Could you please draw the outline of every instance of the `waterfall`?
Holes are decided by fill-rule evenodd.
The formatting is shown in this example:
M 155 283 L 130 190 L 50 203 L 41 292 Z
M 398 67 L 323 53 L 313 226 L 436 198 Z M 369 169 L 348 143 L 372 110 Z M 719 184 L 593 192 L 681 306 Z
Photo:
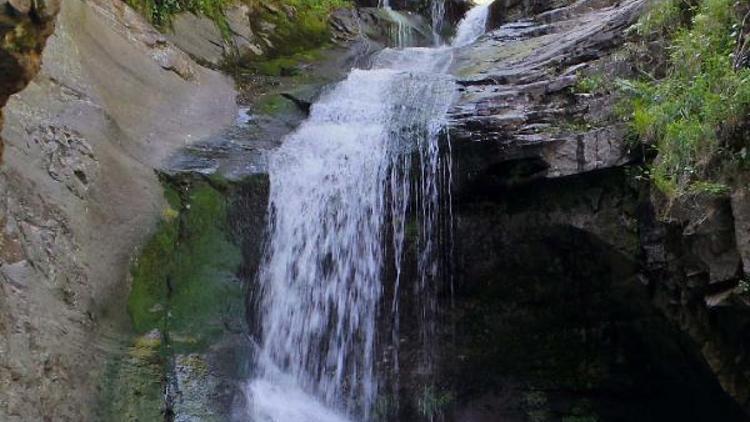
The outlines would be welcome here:
M 355 70 L 313 105 L 309 118 L 287 137 L 270 160 L 269 242 L 258 277 L 260 288 L 260 331 L 256 357 L 257 375 L 247 385 L 250 419 L 257 422 L 311 422 L 372 421 L 373 409 L 380 387 L 378 377 L 378 316 L 391 315 L 398 343 L 398 296 L 400 289 L 408 213 L 419 216 L 418 279 L 415 288 L 421 304 L 424 361 L 429 362 L 436 304 L 440 214 L 450 173 L 450 158 L 439 143 L 447 112 L 456 91 L 453 79 L 447 73 L 453 57 L 451 47 L 426 48 L 385 49 L 376 57 L 372 70 Z M 392 302 L 381 304 L 384 294 L 383 276 L 389 267 L 396 270 Z
M 487 24 L 487 20 L 489 13 L 489 9 L 491 2 L 486 2 L 471 9 L 467 14 L 457 29 L 453 42 L 453 47 L 462 47 L 471 44 L 480 36 L 484 33 Z
M 441 44 L 441 38 L 440 34 L 443 28 L 444 23 L 445 11 L 445 0 L 431 0 L 431 20 L 434 43 L 436 46 Z
M 390 37 L 395 43 L 395 47 L 400 49 L 411 45 L 413 41 L 412 32 L 414 30 L 411 23 L 408 18 L 400 13 L 393 10 L 388 6 L 385 6 L 383 10 L 388 14 L 390 18 L 395 24 L 392 28 L 389 29 Z

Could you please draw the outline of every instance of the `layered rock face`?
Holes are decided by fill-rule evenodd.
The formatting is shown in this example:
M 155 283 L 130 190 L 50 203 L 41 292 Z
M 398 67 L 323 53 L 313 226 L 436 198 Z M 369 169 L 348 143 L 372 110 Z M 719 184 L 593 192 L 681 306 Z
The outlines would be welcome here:
M 155 171 L 172 151 L 190 142 L 204 138 L 232 121 L 236 115 L 235 92 L 229 79 L 194 62 L 121 1 L 63 1 L 53 32 L 41 57 L 41 70 L 24 90 L 11 97 L 4 109 L 3 137 L 5 150 L 0 176 L 0 331 L 0 388 L 3 392 L 0 419 L 9 421 L 48 420 L 89 420 L 96 405 L 96 387 L 104 356 L 113 348 L 113 342 L 128 325 L 125 303 L 128 293 L 128 266 L 133 253 L 158 220 L 166 207 Z
M 482 419 L 482 405 L 513 412 L 570 412 L 548 388 L 608 395 L 612 414 L 600 408 L 593 413 L 600 416 L 654 419 L 676 417 L 669 410 L 650 405 L 652 413 L 628 404 L 618 411 L 617 399 L 632 385 L 648 382 L 662 403 L 676 402 L 690 396 L 694 406 L 683 417 L 711 419 L 711 412 L 725 412 L 722 420 L 744 420 L 748 411 L 748 308 L 743 257 L 747 256 L 745 188 L 736 189 L 730 197 L 699 197 L 673 204 L 651 191 L 648 183 L 637 182 L 639 150 L 616 115 L 617 92 L 613 79 L 632 76 L 631 66 L 620 53 L 628 29 L 647 7 L 645 1 L 581 1 L 570 3 L 496 1 L 491 8 L 491 31 L 474 46 L 458 53 L 455 70 L 462 93 L 451 120 L 457 190 L 456 264 L 458 292 L 457 326 L 472 330 L 471 320 L 482 315 L 496 323 L 473 324 L 493 338 L 506 338 L 513 344 L 498 347 L 497 355 L 481 350 L 493 344 L 459 337 L 457 353 L 477 354 L 464 360 L 463 365 L 490 365 L 505 374 L 529 363 L 529 372 L 520 371 L 516 380 L 494 385 L 497 396 L 485 395 L 459 415 Z M 546 404 L 514 403 L 512 390 L 541 382 Z M 512 353 L 514 341 L 532 333 L 534 340 L 517 347 L 534 355 Z M 579 351 L 563 365 L 568 347 Z M 515 363 L 504 360 L 503 352 L 521 360 Z M 461 367 L 461 362 L 452 362 L 445 367 Z M 488 383 L 493 377 L 478 377 Z
M 746 413 L 750 411 L 750 337 L 750 303 L 746 279 L 747 235 L 747 211 L 745 186 L 734 189 L 730 197 L 703 195 L 674 203 L 668 203 L 655 192 L 641 204 L 639 211 L 639 229 L 643 251 L 643 279 L 650 289 L 654 303 L 661 310 L 695 341 L 702 357 L 709 366 L 723 388 L 742 406 Z

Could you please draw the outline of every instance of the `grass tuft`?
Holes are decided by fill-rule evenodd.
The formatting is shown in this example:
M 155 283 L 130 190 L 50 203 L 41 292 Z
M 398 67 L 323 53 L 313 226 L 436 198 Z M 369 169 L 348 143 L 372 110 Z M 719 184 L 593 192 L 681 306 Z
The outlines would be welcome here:
M 653 164 L 652 178 L 657 188 L 672 197 L 704 188 L 715 192 L 715 181 L 722 163 L 733 160 L 727 147 L 723 134 L 742 124 L 750 107 L 750 70 L 746 68 L 735 69 L 733 58 L 741 16 L 737 12 L 734 0 L 703 0 L 694 6 L 683 1 L 669 0 L 660 3 L 642 19 L 638 29 L 641 34 L 668 33 L 672 37 L 669 46 L 669 65 L 665 77 L 658 80 L 624 81 L 620 86 L 629 97 L 631 127 L 645 143 L 652 145 L 658 150 L 658 157 Z M 693 13 L 692 18 L 684 20 L 683 13 Z

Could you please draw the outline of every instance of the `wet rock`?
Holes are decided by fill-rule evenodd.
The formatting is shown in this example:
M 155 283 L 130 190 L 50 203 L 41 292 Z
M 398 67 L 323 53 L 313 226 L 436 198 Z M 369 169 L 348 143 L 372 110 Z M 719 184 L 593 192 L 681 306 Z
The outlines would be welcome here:
M 282 93 L 281 95 L 286 98 L 293 102 L 298 108 L 307 114 L 309 114 L 312 104 L 311 102 L 299 98 L 292 94 L 288 93 Z
M 566 251 L 582 247 L 588 240 L 569 250 L 565 239 L 591 236 L 608 244 L 595 247 L 599 250 L 611 248 L 621 254 L 609 270 L 631 280 L 617 287 L 609 286 L 647 317 L 670 337 L 660 348 L 680 347 L 687 355 L 654 359 L 684 362 L 686 368 L 663 374 L 665 400 L 682 400 L 669 393 L 681 384 L 679 372 L 694 374 L 705 390 L 696 394 L 705 399 L 702 418 L 710 418 L 712 402 L 721 403 L 715 410 L 725 412 L 725 420 L 744 420 L 750 411 L 750 373 L 747 354 L 750 324 L 747 301 L 742 295 L 748 259 L 748 212 L 744 185 L 734 189 L 731 196 L 692 195 L 676 202 L 649 191 L 647 185 L 640 186 L 640 199 L 636 199 L 636 187 L 616 194 L 624 182 L 604 181 L 638 159 L 626 139 L 626 129 L 613 114 L 617 94 L 606 88 L 583 93 L 578 83 L 588 75 L 628 75 L 630 65 L 618 62 L 612 55 L 625 40 L 626 29 L 636 21 L 646 3 L 639 1 L 516 2 L 511 0 L 495 2 L 491 26 L 501 25 L 455 55 L 460 98 L 451 114 L 450 128 L 457 171 L 454 175 L 462 207 L 457 228 L 461 232 L 456 250 L 463 261 L 457 265 L 466 283 L 480 283 L 495 279 L 504 281 L 476 288 L 484 297 L 493 288 L 501 289 L 500 299 L 522 291 L 531 295 L 530 302 L 501 303 L 497 308 L 510 310 L 486 329 L 509 329 L 503 322 L 510 318 L 530 318 L 538 324 L 533 305 L 560 275 L 546 275 L 539 286 L 526 277 L 539 267 L 553 273 L 574 263 L 564 264 Z M 526 404 L 508 405 L 509 398 L 521 395 L 510 382 L 490 405 L 500 409 L 523 408 Z M 526 257 L 515 257 L 528 241 L 533 243 L 538 230 L 544 239 L 540 244 L 556 244 L 555 250 L 531 252 Z M 555 341 L 540 334 L 533 339 L 550 345 L 565 336 L 554 330 Z M 595 371 L 587 373 L 593 385 L 606 381 Z M 475 305 L 484 319 L 489 313 L 481 300 Z M 544 411 L 558 414 L 567 410 L 547 404 Z M 493 252 L 502 257 L 503 264 L 491 265 Z M 524 339 L 524 332 L 497 336 Z M 529 263 L 549 255 L 550 263 Z M 527 280 L 511 290 L 517 276 Z M 576 270 L 576 281 L 589 270 Z M 597 339 L 603 331 L 587 333 Z M 628 356 L 642 356 L 632 348 Z M 568 235 L 554 235 L 562 228 Z M 456 354 L 472 355 L 463 349 Z M 614 364 L 607 373 L 616 373 Z M 524 270 L 511 270 L 515 264 Z
M 446 283 L 439 336 L 437 389 L 456 398 L 445 411 L 444 420 L 533 420 L 541 415 L 557 415 L 562 418 L 609 420 L 717 419 L 740 422 L 746 418 L 725 392 L 707 362 L 702 342 L 693 342 L 690 335 L 672 323 L 652 301 L 649 289 L 640 282 L 642 233 L 638 218 L 639 188 L 621 167 L 558 178 L 540 178 L 506 188 L 492 196 L 463 197 L 455 208 L 456 220 L 452 257 L 455 271 L 450 288 Z M 402 358 L 401 388 L 419 396 L 419 377 L 406 374 L 415 362 Z M 402 354 L 409 356 L 410 333 L 402 330 Z M 684 405 L 684 396 L 694 397 L 689 407 Z M 465 168 L 460 160 L 456 168 Z
M 463 151 L 475 158 L 464 158 L 471 163 L 471 174 L 459 179 L 470 181 L 473 176 L 491 171 L 505 161 L 534 160 L 542 164 L 537 176 L 551 178 L 562 177 L 620 166 L 632 161 L 633 155 L 625 139 L 626 129 L 614 120 L 603 118 L 600 111 L 613 101 L 610 95 L 576 95 L 574 90 L 582 71 L 596 63 L 600 63 L 624 41 L 624 29 L 635 22 L 645 4 L 642 0 L 633 0 L 613 7 L 607 2 L 591 7 L 577 7 L 570 14 L 541 23 L 539 19 L 510 22 L 485 35 L 473 45 L 458 52 L 454 67 L 460 88 L 460 99 L 451 113 L 450 130 L 459 155 Z M 513 16 L 524 16 L 535 11 L 533 1 L 523 13 L 506 15 L 509 19 Z M 501 2 L 495 7 L 514 8 L 522 2 Z
M 204 356 L 195 353 L 187 355 L 178 355 L 175 360 L 175 380 L 178 393 L 173 409 L 175 415 L 174 422 L 184 422 L 196 420 L 207 420 L 219 418 L 209 405 L 213 391 L 217 388 L 219 380 L 211 374 Z
M 350 42 L 364 36 L 375 42 L 385 45 L 396 45 L 399 31 L 410 39 L 409 45 L 431 45 L 433 41 L 431 29 L 424 18 L 420 15 L 398 12 L 375 8 L 360 8 L 358 9 L 341 9 L 333 12 L 330 20 L 334 38 L 339 42 Z

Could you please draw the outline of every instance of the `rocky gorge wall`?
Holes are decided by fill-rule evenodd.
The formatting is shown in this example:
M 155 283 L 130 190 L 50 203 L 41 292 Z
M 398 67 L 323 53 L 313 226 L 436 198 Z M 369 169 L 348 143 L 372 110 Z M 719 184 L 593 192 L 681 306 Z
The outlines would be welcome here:
M 300 122 L 322 88 L 389 42 L 387 16 L 368 8 L 336 10 L 331 20 L 332 43 L 295 52 L 284 46 L 282 19 L 291 19 L 294 11 L 269 4 L 260 19 L 245 4 L 228 7 L 229 38 L 211 19 L 188 13 L 177 15 L 171 28 L 157 30 L 130 7 L 118 0 L 63 0 L 52 32 L 53 6 L 27 48 L 29 60 L 8 72 L 22 77 L 3 92 L 14 93 L 3 110 L 4 158 L 0 173 L 0 381 L 2 420 L 234 420 L 244 404 L 238 387 L 247 374 L 247 335 L 253 328 L 252 280 L 261 252 L 267 195 L 262 156 Z M 407 420 L 439 417 L 456 421 L 511 420 L 745 420 L 750 400 L 748 298 L 746 276 L 750 251 L 747 193 L 741 182 L 727 195 L 696 197 L 672 204 L 635 176 L 644 158 L 615 111 L 619 93 L 607 82 L 634 72 L 621 50 L 630 28 L 646 10 L 646 0 L 557 2 L 498 0 L 492 5 L 488 34 L 472 46 L 457 52 L 454 68 L 461 97 L 449 116 L 455 168 L 455 292 L 444 291 L 439 376 L 430 386 L 407 374 L 400 393 L 411 401 L 400 416 Z M 428 43 L 425 19 L 413 15 L 414 34 Z M 449 2 L 449 21 L 454 22 L 465 10 L 465 2 Z M 393 2 L 395 7 L 425 11 L 425 2 Z M 245 119 L 249 110 L 254 122 L 238 131 L 235 118 Z M 20 25 L 38 18 L 30 10 Z M 9 4 L 23 13 L 23 1 Z
M 644 155 L 617 110 L 621 98 L 615 81 L 634 76 L 636 64 L 627 50 L 629 29 L 648 9 L 650 3 L 639 1 L 580 1 L 567 3 L 496 1 L 491 8 L 491 24 L 495 28 L 470 49 L 458 54 L 456 68 L 462 95 L 452 114 L 457 196 L 456 263 L 460 300 L 467 300 L 469 309 L 459 306 L 459 327 L 483 315 L 498 322 L 482 326 L 498 338 L 526 338 L 516 331 L 522 327 L 537 333 L 521 350 L 541 349 L 534 356 L 509 354 L 521 361 L 506 363 L 502 356 L 480 352 L 475 360 L 503 368 L 500 373 L 512 372 L 528 361 L 537 383 L 547 386 L 532 390 L 532 396 L 544 395 L 544 404 L 514 403 L 510 397 L 480 398 L 477 407 L 463 410 L 460 416 L 482 418 L 481 405 L 524 413 L 547 413 L 547 417 L 575 411 L 560 405 L 559 389 L 576 391 L 582 396 L 609 397 L 608 410 L 587 405 L 596 417 L 656 420 L 679 418 L 673 409 L 659 415 L 659 404 L 626 405 L 617 416 L 619 389 L 631 382 L 616 375 L 630 359 L 642 360 L 625 373 L 645 377 L 653 388 L 649 396 L 663 396 L 662 403 L 677 402 L 688 396 L 694 405 L 681 418 L 711 421 L 713 412 L 726 411 L 721 420 L 745 420 L 748 410 L 748 299 L 742 258 L 747 256 L 745 188 L 741 182 L 727 194 L 699 194 L 677 202 L 668 200 L 640 176 L 642 162 L 654 159 Z M 603 354 L 623 356 L 620 361 L 607 363 L 596 357 L 597 351 L 611 347 L 628 349 Z M 564 303 L 546 324 L 544 313 L 535 307 L 556 307 L 561 299 Z M 571 362 L 560 364 L 566 354 L 554 345 L 580 350 Z M 567 271 L 572 274 L 563 291 L 555 286 Z M 564 380 L 572 369 L 573 386 Z M 582 337 L 565 339 L 565 331 Z M 514 346 L 505 344 L 499 349 L 512 351 Z M 653 352 L 673 350 L 669 356 Z M 649 403 L 645 396 L 636 402 Z M 462 365 L 452 361 L 447 367 Z
M 127 282 L 130 258 L 159 220 L 166 205 L 155 171 L 170 153 L 191 140 L 205 137 L 232 121 L 236 115 L 235 94 L 229 78 L 202 67 L 172 45 L 136 13 L 118 1 L 84 2 L 62 1 L 53 32 L 41 55 L 41 70 L 21 92 L 11 97 L 4 109 L 3 138 L 5 150 L 0 174 L 2 241 L 0 264 L 0 318 L 3 331 L 0 362 L 0 383 L 3 393 L 0 420 L 88 420 L 96 407 L 97 381 L 105 357 L 129 325 L 125 305 L 129 288 Z

